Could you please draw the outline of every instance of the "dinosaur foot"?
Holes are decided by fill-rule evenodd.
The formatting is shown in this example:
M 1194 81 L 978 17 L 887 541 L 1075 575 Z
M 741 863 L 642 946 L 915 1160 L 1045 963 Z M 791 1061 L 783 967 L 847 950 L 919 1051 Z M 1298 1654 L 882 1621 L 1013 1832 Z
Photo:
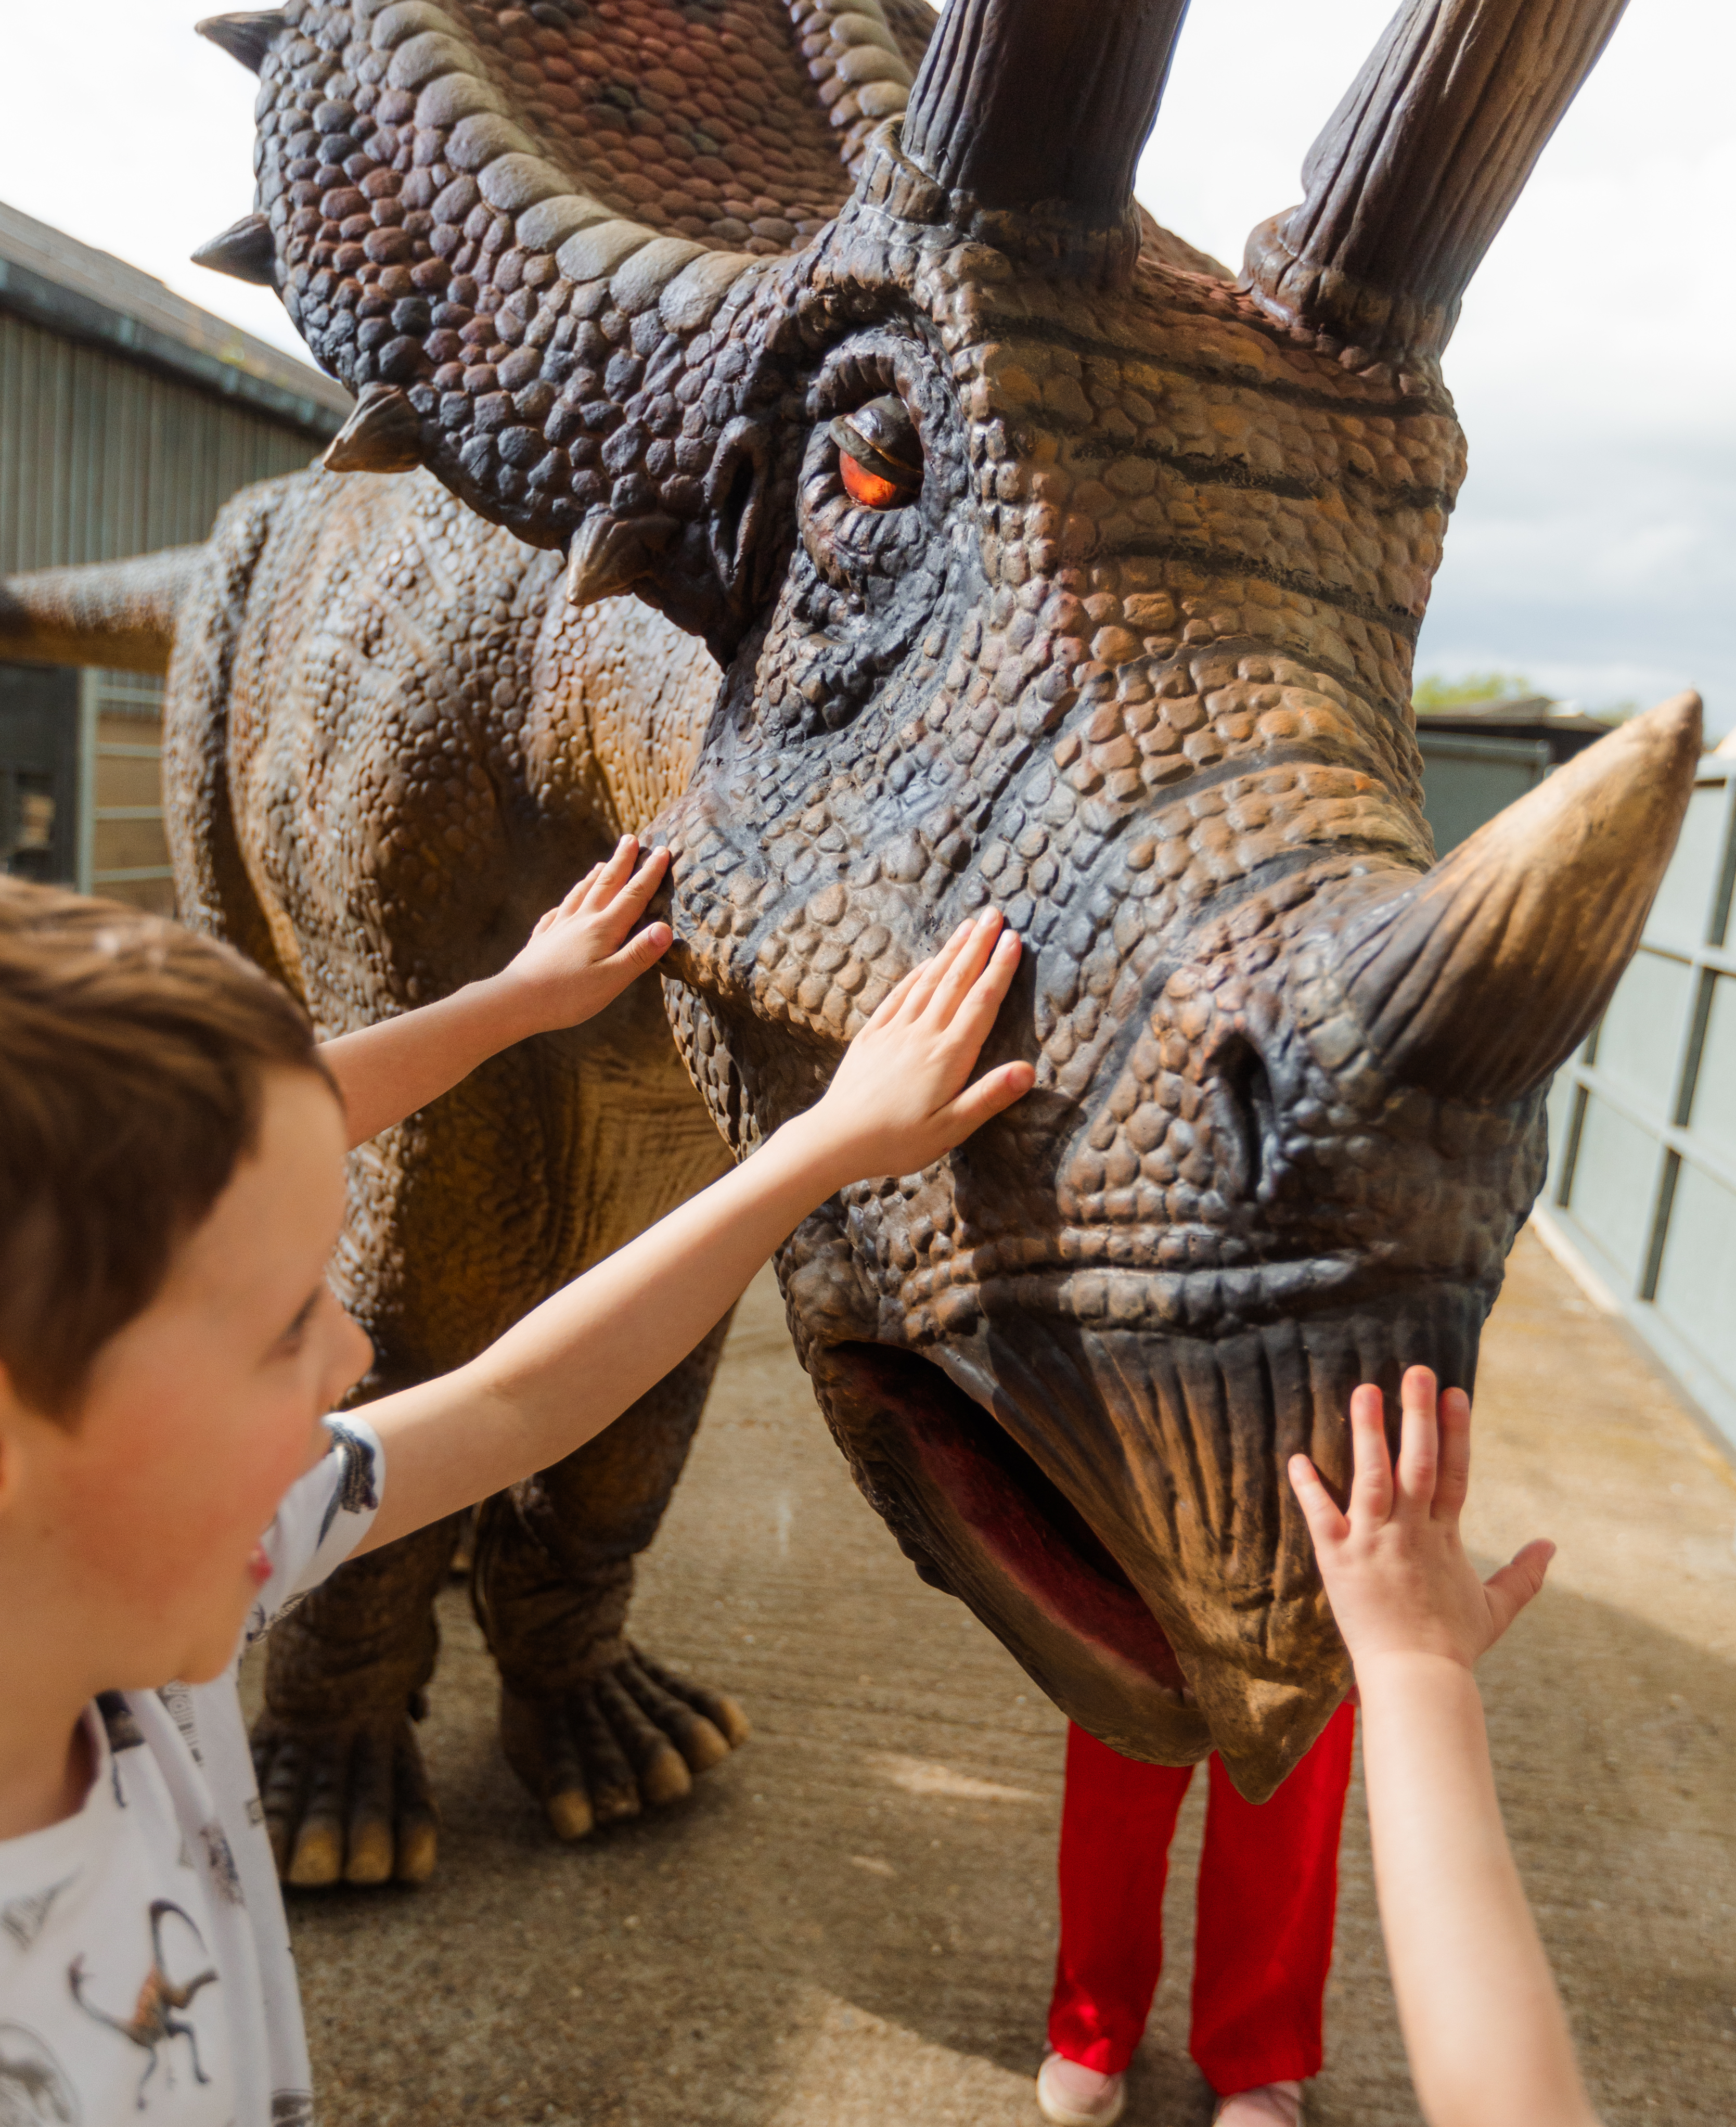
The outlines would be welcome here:
M 267 1828 L 281 1879 L 299 1888 L 425 1881 L 435 1866 L 438 1822 L 423 1760 L 406 1714 L 319 1727 L 293 1726 L 267 1711 L 253 1727 L 253 1751 Z
M 723 1760 L 750 1734 L 748 1720 L 733 1700 L 680 1678 L 632 1649 L 595 1679 L 552 1698 L 522 1698 L 502 1684 L 501 1736 L 507 1759 L 527 1788 L 542 1802 L 553 1831 L 565 1841 L 584 1838 L 593 1828 L 673 1803 L 690 1792 L 693 1776 Z

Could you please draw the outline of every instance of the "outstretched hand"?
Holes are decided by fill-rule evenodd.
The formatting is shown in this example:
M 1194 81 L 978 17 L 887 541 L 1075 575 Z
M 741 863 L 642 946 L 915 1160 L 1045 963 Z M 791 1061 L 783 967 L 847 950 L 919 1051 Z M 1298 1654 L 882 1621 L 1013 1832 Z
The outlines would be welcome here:
M 653 847 L 635 869 L 641 846 L 631 835 L 622 836 L 612 855 L 579 879 L 558 906 L 540 917 L 528 941 L 497 978 L 528 1034 L 576 1025 L 600 1011 L 667 950 L 673 934 L 661 921 L 636 929 L 668 867 L 669 851 Z
M 937 1159 L 1029 1090 L 1036 1074 L 1028 1062 L 1003 1064 L 974 1081 L 970 1077 L 1019 962 L 1020 942 L 996 910 L 960 926 L 939 953 L 910 970 L 851 1042 L 826 1093 L 807 1115 L 814 1126 L 826 1132 L 840 1169 L 840 1182 L 873 1176 L 914 1173 Z
M 1310 1531 L 1333 1614 L 1358 1668 L 1370 1658 L 1393 1652 L 1441 1655 L 1470 1669 L 1540 1590 L 1555 1546 L 1544 1540 L 1529 1543 L 1485 1583 L 1463 1550 L 1459 1524 L 1469 1485 L 1470 1405 L 1463 1390 L 1450 1388 L 1437 1400 L 1436 1376 L 1427 1367 L 1412 1367 L 1403 1376 L 1401 1449 L 1395 1471 L 1388 1454 L 1381 1390 L 1368 1384 L 1354 1391 L 1350 1407 L 1355 1471 L 1347 1510 L 1341 1513 L 1310 1459 L 1298 1453 L 1289 1459 L 1289 1475 Z

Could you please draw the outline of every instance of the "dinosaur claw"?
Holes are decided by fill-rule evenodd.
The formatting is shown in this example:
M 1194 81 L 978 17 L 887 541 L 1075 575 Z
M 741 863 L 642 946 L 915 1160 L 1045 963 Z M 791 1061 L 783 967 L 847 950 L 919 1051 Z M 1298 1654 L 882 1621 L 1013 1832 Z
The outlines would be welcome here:
M 297 1888 L 323 1888 L 338 1882 L 343 1872 L 344 1842 L 341 1826 L 329 1819 L 305 1821 L 296 1839 L 286 1880 Z
M 435 1869 L 438 1856 L 438 1827 L 432 1812 L 400 1821 L 396 1841 L 396 1863 L 393 1872 L 395 1881 L 407 1884 L 419 1884 L 429 1879 Z
M 748 1732 L 748 1722 L 732 1701 L 678 1679 L 632 1650 L 599 1676 L 550 1698 L 521 1697 L 503 1684 L 500 1736 L 509 1762 L 542 1804 L 555 1836 L 569 1842 L 585 1837 L 596 1827 L 669 1806 L 690 1794 L 695 1776 L 721 1761 Z
M 354 1885 L 374 1885 L 390 1880 L 395 1872 L 395 1845 L 390 1823 L 376 1819 L 351 1829 L 343 1874 L 344 1882 Z
M 594 1829 L 595 1820 L 588 1794 L 582 1789 L 568 1788 L 548 1796 L 545 1807 L 549 1822 L 556 1836 L 568 1844 L 584 1839 Z
M 693 1788 L 693 1776 L 684 1757 L 669 1742 L 662 1740 L 639 1769 L 639 1784 L 645 1803 L 652 1807 L 664 1807 L 689 1794 Z
M 323 1888 L 340 1883 L 359 1887 L 424 1881 L 433 1872 L 438 1849 L 438 1820 L 425 1771 L 406 1717 L 308 1730 L 296 1729 L 268 1712 L 255 1724 L 253 1752 L 267 1832 L 280 1878 L 297 1889 Z

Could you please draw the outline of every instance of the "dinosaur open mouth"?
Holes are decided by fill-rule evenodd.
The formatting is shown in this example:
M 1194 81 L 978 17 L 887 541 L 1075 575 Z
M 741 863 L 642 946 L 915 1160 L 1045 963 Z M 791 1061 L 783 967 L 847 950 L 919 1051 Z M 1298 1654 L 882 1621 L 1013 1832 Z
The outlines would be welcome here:
M 811 1346 L 807 1361 L 830 1422 L 862 1488 L 923 1575 L 963 1599 L 1069 1717 L 1128 1757 L 1179 1765 L 1216 1749 L 1243 1796 L 1264 1801 L 1315 1739 L 1349 1683 L 1348 1659 L 1325 1600 L 1304 1521 L 1284 1473 L 1292 1453 L 1307 1452 L 1332 1482 L 1347 1476 L 1346 1405 L 1358 1381 L 1377 1381 L 1393 1397 L 1406 1363 L 1429 1363 L 1446 1382 L 1472 1383 L 1485 1297 L 1478 1287 L 1421 1278 L 1373 1301 L 1256 1324 L 1216 1338 L 1100 1327 L 1021 1307 L 926 1350 L 844 1340 Z
M 864 1490 L 924 1579 L 959 1597 L 999 1636 L 1039 1684 L 1076 1718 L 1089 1713 L 1094 1731 L 1143 1758 L 1161 1750 L 1166 1762 L 1193 1762 L 1211 1743 L 1171 1641 L 1112 1554 L 1075 1507 L 1004 1428 L 948 1375 L 916 1354 L 852 1343 L 815 1355 L 815 1371 L 831 1424 Z

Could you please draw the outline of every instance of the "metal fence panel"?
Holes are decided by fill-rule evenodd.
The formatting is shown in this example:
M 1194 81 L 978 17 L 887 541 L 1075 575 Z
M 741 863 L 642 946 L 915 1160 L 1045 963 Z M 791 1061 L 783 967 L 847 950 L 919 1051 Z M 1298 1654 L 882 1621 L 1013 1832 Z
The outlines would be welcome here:
M 1499 811 L 1521 798 L 1543 779 L 1550 765 L 1548 746 L 1520 738 L 1478 737 L 1431 731 L 1419 724 L 1417 737 L 1424 768 L 1424 812 L 1433 833 L 1437 855 L 1445 855 Z
M 1549 1099 L 1552 1181 L 1536 1215 L 1547 1236 L 1641 1333 L 1736 1450 L 1736 957 L 1728 937 L 1736 861 L 1736 770 L 1721 760 L 1704 761 L 1680 840 L 1637 952 L 1600 1026 L 1558 1077 Z

